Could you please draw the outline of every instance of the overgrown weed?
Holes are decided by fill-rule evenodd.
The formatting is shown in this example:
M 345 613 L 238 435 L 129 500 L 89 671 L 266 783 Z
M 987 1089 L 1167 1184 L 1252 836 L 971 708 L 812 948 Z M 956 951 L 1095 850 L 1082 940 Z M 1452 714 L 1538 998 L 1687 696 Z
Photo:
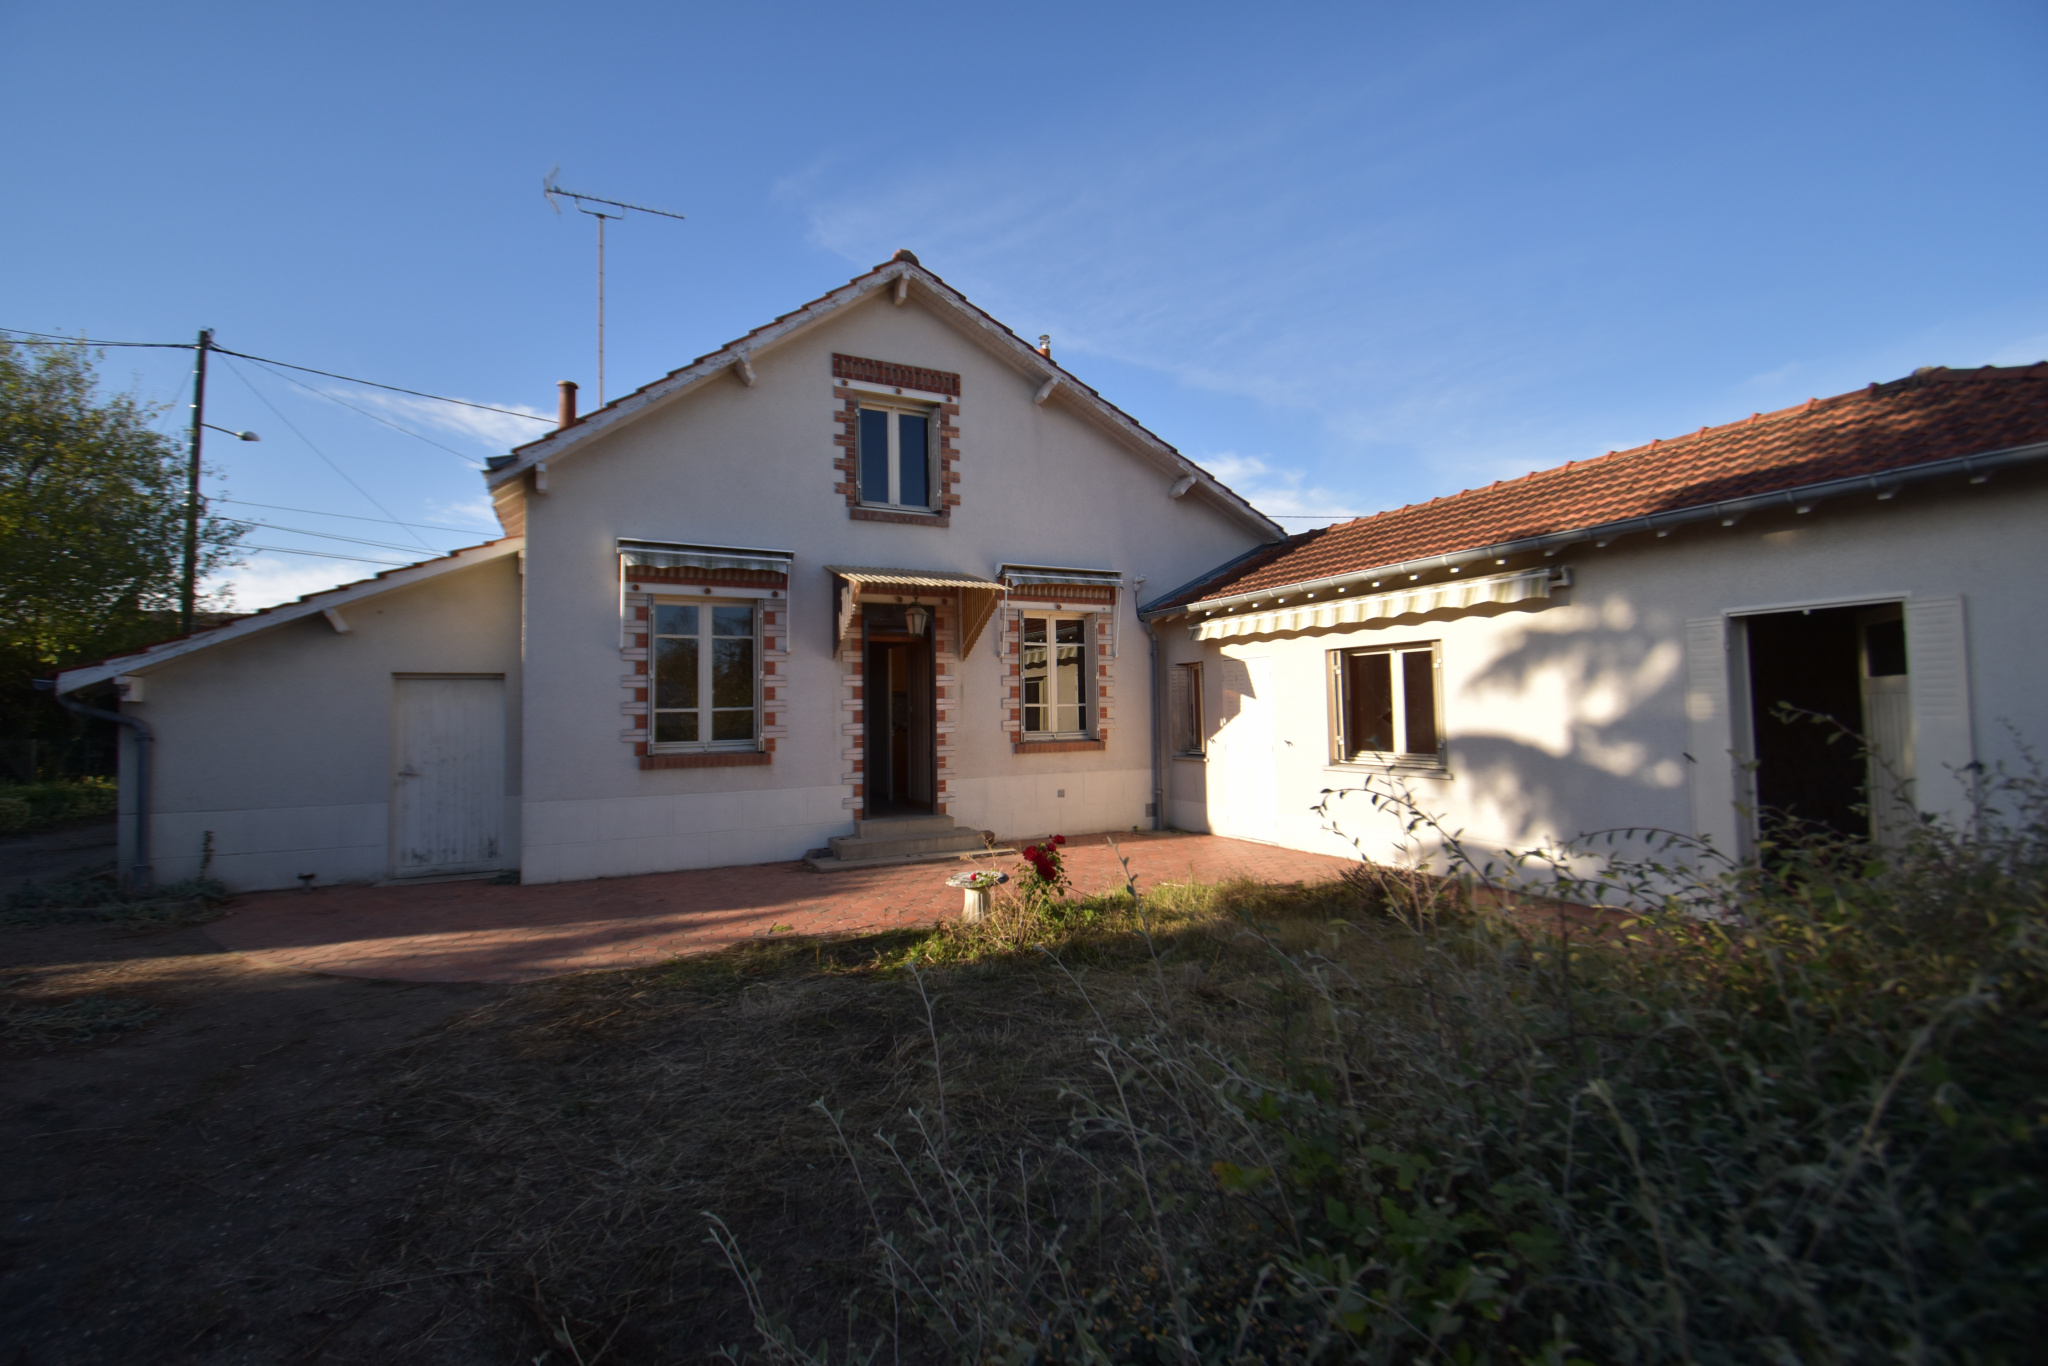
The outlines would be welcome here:
M 9 892 L 0 911 L 0 925 L 23 926 L 65 921 L 95 921 L 127 928 L 150 928 L 200 924 L 219 918 L 230 898 L 225 886 L 208 877 L 197 877 L 159 885 L 140 898 L 126 892 L 111 875 L 47 884 L 30 882 Z
M 1374 805 L 1448 852 L 1448 877 L 1363 869 L 1345 882 L 1356 917 L 1286 937 L 1242 904 L 1238 939 L 1267 953 L 1263 1028 L 1223 1044 L 1214 1010 L 1175 991 L 1183 943 L 1147 937 L 1159 971 L 1119 979 L 1141 1010 L 1112 1019 L 1099 985 L 1058 957 L 1073 1004 L 1092 1018 L 1092 1064 L 1062 1076 L 1063 1133 L 938 1135 L 914 1112 L 909 1134 L 860 1133 L 833 1115 L 837 1140 L 869 1210 L 876 1277 L 921 1347 L 942 1358 L 1015 1361 L 2020 1361 L 2034 1359 L 2048 1284 L 2048 791 L 2030 776 L 1991 783 L 1970 831 L 1926 824 L 1888 855 L 1810 832 L 1785 834 L 1761 865 L 1740 866 L 1653 831 L 1482 861 L 1396 789 L 1366 790 Z M 1123 935 L 1165 917 L 1124 898 Z M 1585 913 L 1602 901 L 1639 908 L 1628 916 Z

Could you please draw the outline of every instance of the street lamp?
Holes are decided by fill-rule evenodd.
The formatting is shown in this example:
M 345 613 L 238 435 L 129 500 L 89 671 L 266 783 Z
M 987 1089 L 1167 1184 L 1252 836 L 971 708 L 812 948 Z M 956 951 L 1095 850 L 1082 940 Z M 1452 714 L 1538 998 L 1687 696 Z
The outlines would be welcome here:
M 246 442 L 255 442 L 261 440 L 260 436 L 252 431 L 236 431 L 217 426 L 210 423 L 203 423 L 205 427 L 237 438 Z

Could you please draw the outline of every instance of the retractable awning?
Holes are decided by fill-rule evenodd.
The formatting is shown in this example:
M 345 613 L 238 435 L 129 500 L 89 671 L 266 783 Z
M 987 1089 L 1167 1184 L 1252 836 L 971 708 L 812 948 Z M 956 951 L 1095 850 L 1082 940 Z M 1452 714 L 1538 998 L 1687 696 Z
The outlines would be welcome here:
M 788 574 L 793 557 L 793 552 L 621 538 L 616 545 L 625 565 L 654 568 L 692 568 L 706 570 L 740 570 Z
M 958 593 L 960 603 L 957 654 L 964 659 L 993 613 L 1003 584 L 977 575 L 945 571 L 827 565 L 826 570 L 837 577 L 842 586 L 837 605 L 834 646 L 836 655 L 849 634 L 859 598 L 863 592 L 937 591 Z
M 1121 588 L 1124 576 L 1118 571 L 1004 564 L 999 571 L 999 578 L 1004 584 L 1014 587 L 1032 585 L 1080 585 Z
M 1569 570 L 1542 568 L 1464 580 L 1457 579 L 1387 592 L 1276 604 L 1264 609 L 1198 620 L 1190 625 L 1191 638 L 1199 641 L 1354 624 L 1434 611 L 1463 609 L 1488 604 L 1508 604 L 1549 596 L 1552 588 L 1570 586 Z

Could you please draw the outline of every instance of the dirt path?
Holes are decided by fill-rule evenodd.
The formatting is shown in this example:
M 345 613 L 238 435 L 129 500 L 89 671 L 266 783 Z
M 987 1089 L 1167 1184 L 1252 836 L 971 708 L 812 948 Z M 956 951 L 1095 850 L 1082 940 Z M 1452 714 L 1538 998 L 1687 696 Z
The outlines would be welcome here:
M 417 1185 L 418 1154 L 379 1143 L 369 1103 L 383 1053 L 498 991 L 489 987 L 388 983 L 305 975 L 223 952 L 195 928 L 137 932 L 68 926 L 0 931 L 0 1000 L 17 1011 L 85 996 L 142 1001 L 162 1012 L 143 1026 L 96 1042 L 7 1040 L 0 1048 L 0 1357 L 7 1363 L 274 1362 L 303 1359 L 339 1328 L 347 1329 L 361 1359 L 403 1360 L 408 1321 L 383 1322 L 351 1300 L 347 1320 L 328 1316 L 355 1283 L 351 1254 L 373 1239 Z

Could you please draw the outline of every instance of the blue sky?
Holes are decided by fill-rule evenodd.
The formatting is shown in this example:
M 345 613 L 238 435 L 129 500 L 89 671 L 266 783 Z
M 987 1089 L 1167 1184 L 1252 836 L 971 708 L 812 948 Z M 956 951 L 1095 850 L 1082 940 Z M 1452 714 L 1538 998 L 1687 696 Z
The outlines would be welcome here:
M 633 219 L 610 230 L 608 379 L 614 397 L 907 247 L 1020 334 L 1052 333 L 1062 362 L 1294 529 L 1327 514 L 1370 512 L 1942 364 L 2027 363 L 2048 357 L 2047 8 L 2037 3 L 1207 6 L 481 5 L 0 5 L 0 64 L 14 128 L 0 222 L 0 325 L 115 339 L 182 340 L 208 325 L 229 348 L 442 394 L 548 412 L 558 378 L 594 386 L 594 245 L 589 220 L 549 212 L 539 184 L 556 163 L 564 185 L 684 212 L 687 222 Z M 211 445 L 223 510 L 264 522 L 253 543 L 400 562 L 491 527 L 472 465 L 535 425 L 298 376 L 328 398 L 240 361 L 214 374 L 208 416 L 264 439 Z M 261 550 L 233 578 L 244 609 L 374 572 L 363 562 Z M 164 402 L 184 402 L 185 352 L 109 351 L 106 379 Z

